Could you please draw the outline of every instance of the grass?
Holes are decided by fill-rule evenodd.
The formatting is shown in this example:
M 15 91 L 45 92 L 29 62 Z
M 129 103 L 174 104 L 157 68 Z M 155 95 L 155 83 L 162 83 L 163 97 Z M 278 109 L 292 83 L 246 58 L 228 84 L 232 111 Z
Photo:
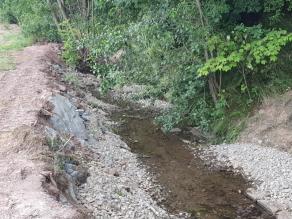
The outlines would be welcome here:
M 76 74 L 72 73 L 67 73 L 64 78 L 65 81 L 71 85 L 75 86 L 73 87 L 78 87 L 80 84 L 80 82 Z
M 21 32 L 14 29 L 10 29 L 3 25 L 3 29 L 6 29 L 2 35 L 0 35 L 0 72 L 2 71 L 6 71 L 14 69 L 16 67 L 14 58 L 11 55 L 12 52 L 15 52 L 20 50 L 27 46 L 28 46 L 32 44 L 32 40 L 30 39 L 25 37 Z
M 4 42 L 0 46 L 0 53 L 7 52 L 18 51 L 22 49 L 27 46 L 31 45 L 32 41 L 31 39 L 25 37 L 20 33 L 8 33 L 2 36 L 2 38 L 0 41 Z
M 11 58 L 7 57 L 9 55 L 5 56 L 0 55 L 0 71 L 6 71 L 10 70 L 15 69 L 15 65 L 16 66 L 14 61 Z

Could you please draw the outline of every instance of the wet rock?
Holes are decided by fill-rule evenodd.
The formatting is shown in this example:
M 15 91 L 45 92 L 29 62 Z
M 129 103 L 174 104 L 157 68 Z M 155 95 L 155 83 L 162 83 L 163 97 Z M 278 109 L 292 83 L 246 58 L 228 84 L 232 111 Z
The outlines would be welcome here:
M 81 185 L 85 183 L 86 183 L 87 179 L 89 176 L 89 174 L 87 168 L 82 167 L 71 163 L 65 163 L 64 168 L 65 172 L 67 173 L 72 177 L 72 181 L 77 185 Z
M 85 121 L 87 122 L 90 121 L 90 115 L 87 113 L 85 112 L 81 114 L 81 118 Z
M 77 166 L 76 165 L 69 163 L 65 163 L 64 167 L 65 171 L 69 174 L 72 174 L 75 170 L 76 172 Z
M 71 174 L 72 177 L 76 184 L 77 185 L 81 185 L 85 183 L 86 183 L 88 176 L 89 178 L 89 174 L 88 171 L 84 168 L 82 168 L 77 171 L 73 171 Z

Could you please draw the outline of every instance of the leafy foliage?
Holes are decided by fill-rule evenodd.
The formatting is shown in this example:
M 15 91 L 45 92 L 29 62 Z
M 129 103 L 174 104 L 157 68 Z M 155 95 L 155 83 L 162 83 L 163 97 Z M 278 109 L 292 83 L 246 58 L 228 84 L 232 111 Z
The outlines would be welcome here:
M 253 70 L 255 65 L 265 65 L 271 62 L 275 62 L 282 48 L 288 44 L 286 43 L 292 42 L 292 34 L 287 34 L 287 31 L 282 30 L 280 31 L 271 31 L 266 34 L 263 38 L 251 40 L 246 37 L 249 35 L 242 36 L 238 36 L 238 31 L 232 33 L 236 34 L 234 37 L 235 40 L 231 40 L 229 35 L 227 41 L 222 40 L 217 38 L 211 38 L 211 41 L 209 42 L 209 46 L 212 51 L 216 49 L 217 56 L 207 61 L 202 68 L 199 69 L 198 72 L 200 76 L 205 76 L 211 73 L 222 72 L 230 72 L 233 68 L 241 66 L 248 68 L 249 70 Z M 238 38 L 244 38 L 243 40 L 237 41 Z M 246 34 L 246 30 L 242 33 Z
M 63 58 L 68 64 L 84 71 L 89 71 L 102 79 L 102 88 L 104 92 L 113 87 L 132 83 L 147 85 L 148 89 L 144 96 L 164 99 L 173 103 L 175 107 L 157 120 L 167 129 L 177 126 L 198 126 L 206 132 L 212 132 L 223 139 L 233 140 L 243 126 L 243 121 L 253 107 L 261 101 L 262 96 L 274 91 L 281 92 L 292 85 L 291 69 L 287 63 L 291 62 L 290 43 L 292 41 L 291 30 L 287 29 L 292 21 L 285 20 L 286 25 L 278 26 L 291 14 L 292 0 L 238 0 L 234 1 L 220 0 L 105 0 L 3 0 L 0 4 L 2 17 L 11 22 L 17 22 L 22 26 L 24 33 L 40 40 L 63 41 Z
M 19 32 L 17 28 L 15 29 L 13 28 L 9 29 L 9 26 L 6 26 L 7 29 L 5 34 L 1 35 L 0 36 L 0 43 L 1 41 L 0 48 L 0 71 L 5 71 L 9 70 L 14 69 L 16 64 L 14 58 L 9 56 L 8 54 L 12 52 L 17 51 L 31 44 L 32 42 L 30 38 L 25 37 L 21 34 Z M 1 28 L 5 28 L 5 25 L 4 27 Z
M 14 23 L 17 23 L 21 25 L 24 35 L 32 37 L 37 40 L 45 40 L 54 41 L 58 40 L 58 35 L 56 26 L 54 25 L 52 17 L 51 18 L 49 8 L 44 0 L 38 1 L 40 0 L 1 0 L 0 5 L 0 9 L 1 7 L 0 13 L 2 20 Z

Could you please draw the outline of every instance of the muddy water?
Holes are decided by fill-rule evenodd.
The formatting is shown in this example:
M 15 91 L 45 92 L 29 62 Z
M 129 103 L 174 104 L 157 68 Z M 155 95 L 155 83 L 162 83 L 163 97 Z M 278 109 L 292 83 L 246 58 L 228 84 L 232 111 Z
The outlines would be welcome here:
M 183 211 L 190 213 L 192 218 L 212 219 L 243 218 L 249 219 L 254 218 L 273 218 L 244 196 L 240 191 L 244 191 L 249 186 L 241 176 L 237 176 L 231 173 L 213 170 L 205 166 L 202 160 L 195 158 L 192 151 L 175 135 L 166 135 L 154 124 L 152 119 L 148 117 L 140 118 L 141 114 L 131 110 L 113 114 L 113 119 L 122 121 L 121 127 L 117 130 L 117 134 L 121 135 L 123 139 L 131 148 L 133 152 L 137 154 L 142 164 L 152 173 L 159 184 L 162 185 L 166 194 L 166 199 L 160 204 L 167 208 L 170 212 L 175 213 Z

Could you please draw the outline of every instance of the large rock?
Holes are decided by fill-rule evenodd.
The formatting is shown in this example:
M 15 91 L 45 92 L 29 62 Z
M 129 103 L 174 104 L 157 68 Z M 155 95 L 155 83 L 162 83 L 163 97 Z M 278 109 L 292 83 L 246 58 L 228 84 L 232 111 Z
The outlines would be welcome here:
M 50 101 L 54 106 L 53 114 L 50 119 L 50 123 L 53 127 L 53 128 L 61 133 L 65 133 L 74 135 L 75 136 L 80 139 L 87 140 L 88 138 L 86 128 L 84 124 L 84 120 L 81 118 L 77 109 L 69 100 L 69 99 L 65 97 L 60 95 L 57 95 L 52 97 Z

